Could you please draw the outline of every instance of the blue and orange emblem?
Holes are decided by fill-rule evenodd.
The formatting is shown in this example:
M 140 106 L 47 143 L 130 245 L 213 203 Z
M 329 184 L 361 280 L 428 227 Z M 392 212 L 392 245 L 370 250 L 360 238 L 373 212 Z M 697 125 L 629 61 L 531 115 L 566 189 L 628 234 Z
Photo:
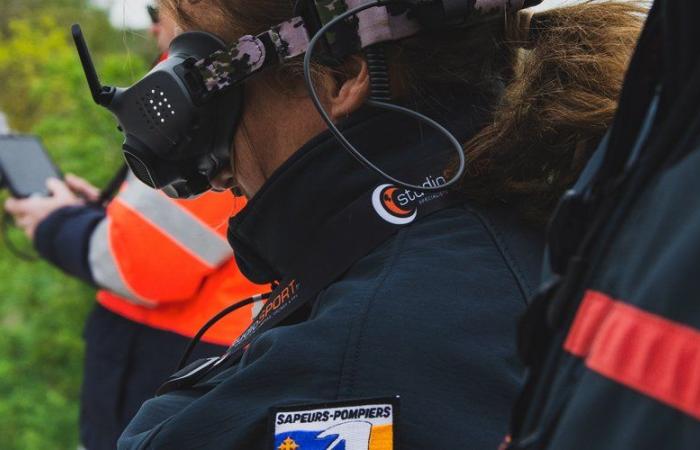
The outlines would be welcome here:
M 274 450 L 394 450 L 394 420 L 396 401 L 392 399 L 387 402 L 382 402 L 323 405 L 323 407 L 303 407 L 279 409 L 274 414 Z

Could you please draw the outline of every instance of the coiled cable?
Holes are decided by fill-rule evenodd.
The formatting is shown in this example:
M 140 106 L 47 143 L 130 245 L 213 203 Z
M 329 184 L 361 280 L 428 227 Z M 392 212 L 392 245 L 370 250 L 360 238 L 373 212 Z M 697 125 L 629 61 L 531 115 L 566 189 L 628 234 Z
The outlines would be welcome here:
M 323 26 L 319 30 L 309 41 L 303 64 L 305 83 L 311 99 L 320 115 L 330 131 L 346 151 L 367 168 L 394 184 L 418 192 L 433 192 L 444 191 L 458 183 L 464 174 L 466 167 L 466 158 L 461 144 L 451 132 L 432 119 L 418 112 L 399 105 L 393 104 L 386 100 L 386 96 L 390 96 L 388 78 L 388 73 L 385 60 L 383 70 L 379 59 L 373 60 L 376 73 L 376 95 L 384 100 L 368 99 L 366 104 L 370 106 L 404 114 L 414 118 L 428 125 L 446 137 L 458 155 L 458 166 L 456 171 L 447 182 L 439 186 L 423 186 L 405 182 L 388 174 L 365 157 L 340 131 L 324 108 L 313 84 L 311 68 L 311 61 L 315 47 L 324 35 L 337 24 L 367 9 L 394 4 L 404 4 L 408 2 L 396 1 L 374 1 L 351 9 L 335 17 Z M 378 53 L 374 53 L 372 57 L 376 57 Z M 383 74 L 387 74 L 384 81 Z

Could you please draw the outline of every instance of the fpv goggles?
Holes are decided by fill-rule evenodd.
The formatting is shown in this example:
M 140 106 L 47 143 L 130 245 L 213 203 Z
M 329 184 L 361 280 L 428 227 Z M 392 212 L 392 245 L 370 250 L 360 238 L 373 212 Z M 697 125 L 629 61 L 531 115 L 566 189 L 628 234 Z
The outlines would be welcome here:
M 295 9 L 296 16 L 256 36 L 245 35 L 229 47 L 213 34 L 202 32 L 186 32 L 174 39 L 167 57 L 132 87 L 120 88 L 101 86 L 79 26 L 74 24 L 72 32 L 94 101 L 114 114 L 125 137 L 123 151 L 128 166 L 142 182 L 175 198 L 185 198 L 198 195 L 211 188 L 210 181 L 225 167 L 230 165 L 230 155 L 234 134 L 242 114 L 244 80 L 258 72 L 306 53 L 307 67 L 316 42 L 335 61 L 379 43 L 406 38 L 426 29 L 449 25 L 458 25 L 474 13 L 514 12 L 541 2 L 537 0 L 299 0 Z M 331 131 L 356 158 L 394 183 L 424 191 L 432 189 L 401 182 L 376 168 L 345 140 L 322 109 L 307 74 L 307 84 L 318 108 Z M 374 102 L 378 106 L 409 113 L 447 134 L 461 157 L 461 170 L 441 190 L 457 181 L 463 171 L 464 162 L 460 144 L 442 127 L 413 111 L 392 104 Z

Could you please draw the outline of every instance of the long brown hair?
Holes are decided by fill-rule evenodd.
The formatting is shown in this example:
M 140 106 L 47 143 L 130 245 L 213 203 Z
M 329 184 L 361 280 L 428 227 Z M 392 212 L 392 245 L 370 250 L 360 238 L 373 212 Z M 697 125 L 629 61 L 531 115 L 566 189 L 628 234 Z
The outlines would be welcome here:
M 457 99 L 475 95 L 485 98 L 487 123 L 464 147 L 469 164 L 461 189 L 472 201 L 482 204 L 504 204 L 519 211 L 526 219 L 539 224 L 546 222 L 558 198 L 573 182 L 612 120 L 626 67 L 644 19 L 646 8 L 624 1 L 591 1 L 532 14 L 525 12 L 508 16 L 476 16 L 464 27 L 423 33 L 412 38 L 386 45 L 395 84 L 392 88 L 406 97 L 438 105 L 450 96 Z M 164 12 L 173 15 L 183 29 L 202 29 L 215 33 L 230 42 L 244 34 L 257 34 L 293 15 L 291 0 L 159 0 Z M 291 63 L 274 73 L 277 78 L 299 75 L 299 64 Z
M 536 13 L 531 19 L 527 39 L 510 40 L 518 48 L 514 62 L 514 74 L 494 109 L 492 121 L 464 146 L 471 168 L 463 183 L 463 190 L 475 201 L 482 203 L 505 203 L 521 211 L 525 217 L 540 224 L 546 222 L 561 195 L 572 185 L 613 119 L 625 71 L 643 23 L 646 8 L 627 2 L 588 2 L 573 6 Z

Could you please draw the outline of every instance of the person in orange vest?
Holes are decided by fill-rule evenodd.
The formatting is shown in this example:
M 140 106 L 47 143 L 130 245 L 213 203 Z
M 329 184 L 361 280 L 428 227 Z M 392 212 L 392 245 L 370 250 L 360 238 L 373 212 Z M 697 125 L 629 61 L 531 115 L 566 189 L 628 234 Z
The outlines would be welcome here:
M 113 188 L 102 193 L 86 181 L 73 175 L 67 175 L 65 181 L 49 180 L 51 197 L 7 200 L 5 207 L 29 236 L 42 257 L 69 274 L 98 287 L 97 303 L 85 327 L 86 354 L 81 400 L 80 436 L 83 446 L 90 450 L 114 449 L 119 435 L 143 402 L 153 396 L 160 384 L 173 372 L 189 341 L 210 318 L 235 301 L 265 291 L 264 287 L 248 282 L 238 269 L 226 239 L 227 219 L 244 206 L 244 201 L 233 197 L 230 192 L 209 193 L 191 201 L 174 200 L 141 184 L 132 174 L 123 169 L 112 183 Z M 199 357 L 218 355 L 248 326 L 257 309 L 254 304 L 232 314 L 206 334 L 195 352 Z M 163 52 L 175 34 L 173 21 L 163 18 L 151 28 Z M 118 192 L 110 202 L 110 190 Z

